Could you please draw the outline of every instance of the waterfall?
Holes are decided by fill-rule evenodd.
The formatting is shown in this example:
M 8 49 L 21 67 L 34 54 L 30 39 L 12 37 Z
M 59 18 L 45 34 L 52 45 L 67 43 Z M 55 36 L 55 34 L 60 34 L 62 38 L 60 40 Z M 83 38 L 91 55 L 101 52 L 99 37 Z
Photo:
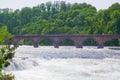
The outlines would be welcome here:
M 31 46 L 20 46 L 16 51 L 16 52 L 15 56 L 13 60 L 10 60 L 11 65 L 7 68 L 5 70 L 9 73 L 13 73 L 15 76 L 15 80 L 80 80 L 78 79 L 85 80 L 116 80 L 120 79 L 120 52 L 119 47 L 106 47 L 103 49 L 98 49 L 95 47 L 85 47 L 81 49 L 80 48 L 76 48 L 72 46 L 66 46 L 68 47 L 63 46 L 59 48 L 55 48 L 51 46 L 43 46 L 38 48 L 34 48 Z

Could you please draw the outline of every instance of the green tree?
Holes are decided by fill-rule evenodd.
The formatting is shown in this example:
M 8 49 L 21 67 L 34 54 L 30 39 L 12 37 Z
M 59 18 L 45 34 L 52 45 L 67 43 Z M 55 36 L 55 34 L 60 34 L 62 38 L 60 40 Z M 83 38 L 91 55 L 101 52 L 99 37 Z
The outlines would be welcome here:
M 9 33 L 6 26 L 5 25 L 1 27 L 0 30 L 0 45 L 2 45 L 3 44 L 5 39 L 9 34 Z
M 13 80 L 14 78 L 15 77 L 11 74 L 7 74 L 4 72 L 4 68 L 8 67 L 10 65 L 9 60 L 13 58 L 15 53 L 14 49 L 15 51 L 15 48 L 10 46 L 11 45 L 12 37 L 8 36 L 9 32 L 8 33 L 7 28 L 8 27 L 4 26 L 2 28 L 1 26 L 0 33 L 1 33 L 0 38 L 0 44 L 1 42 L 0 51 L 0 80 Z M 6 45 L 4 45 L 4 42 L 6 42 Z
M 20 34 L 24 35 L 25 34 L 120 34 L 120 5 L 119 3 L 115 3 L 112 5 L 107 9 L 97 11 L 95 7 L 89 4 L 85 3 L 72 3 L 74 4 L 63 2 L 65 1 L 58 2 L 60 1 L 57 1 L 53 3 L 51 2 L 43 3 L 33 7 L 34 8 L 27 7 L 23 8 L 20 10 L 18 9 L 14 11 L 10 9 L 6 8 L 7 9 L 0 9 L 0 25 L 1 27 L 4 23 L 7 27 L 9 32 L 16 35 Z M 119 43 L 120 43 L 120 42 L 116 42 Z M 111 43 L 113 43 L 112 41 Z

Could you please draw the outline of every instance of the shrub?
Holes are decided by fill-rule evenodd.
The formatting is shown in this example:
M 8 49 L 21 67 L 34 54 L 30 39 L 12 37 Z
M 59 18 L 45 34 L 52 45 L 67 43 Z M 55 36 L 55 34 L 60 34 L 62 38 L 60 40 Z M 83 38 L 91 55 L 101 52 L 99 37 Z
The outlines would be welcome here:
M 6 74 L 4 70 L 4 69 L 10 65 L 9 60 L 13 58 L 15 53 L 15 47 L 10 46 L 12 38 L 6 38 L 5 43 L 7 44 L 5 45 L 1 45 L 0 48 L 0 80 L 14 80 L 14 75 L 10 74 Z

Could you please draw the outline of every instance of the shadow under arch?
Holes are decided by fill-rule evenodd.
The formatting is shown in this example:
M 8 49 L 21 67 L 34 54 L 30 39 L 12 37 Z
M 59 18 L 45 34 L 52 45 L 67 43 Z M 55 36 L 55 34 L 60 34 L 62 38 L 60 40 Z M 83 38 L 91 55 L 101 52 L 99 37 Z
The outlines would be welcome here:
M 85 39 L 82 44 L 82 45 L 87 46 L 97 46 L 98 44 L 98 42 L 94 39 L 93 39 L 87 38 L 89 39 Z
M 39 43 L 40 46 L 52 46 L 53 45 L 53 41 L 50 39 L 44 38 L 46 39 L 42 39 Z
M 22 45 L 32 45 L 32 41 L 29 39 L 23 39 L 19 40 L 19 43 L 17 44 Z
M 75 42 L 71 39 L 64 39 L 60 41 L 59 44 L 61 46 L 74 46 L 75 44 Z
M 120 39 L 112 39 L 105 41 L 104 44 L 106 46 L 120 46 Z

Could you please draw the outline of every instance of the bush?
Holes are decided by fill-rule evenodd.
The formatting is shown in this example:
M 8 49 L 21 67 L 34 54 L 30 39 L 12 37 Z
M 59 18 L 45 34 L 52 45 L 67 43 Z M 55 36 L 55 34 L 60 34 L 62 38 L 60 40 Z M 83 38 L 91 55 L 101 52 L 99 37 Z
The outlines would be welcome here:
M 10 74 L 0 73 L 0 80 L 14 80 L 14 75 Z
M 5 41 L 6 45 L 1 45 L 0 48 L 0 80 L 14 80 L 14 76 L 11 74 L 7 74 L 4 72 L 4 68 L 8 67 L 10 65 L 9 60 L 13 58 L 15 53 L 15 47 L 10 46 L 11 41 L 12 39 L 11 38 L 7 38 Z

